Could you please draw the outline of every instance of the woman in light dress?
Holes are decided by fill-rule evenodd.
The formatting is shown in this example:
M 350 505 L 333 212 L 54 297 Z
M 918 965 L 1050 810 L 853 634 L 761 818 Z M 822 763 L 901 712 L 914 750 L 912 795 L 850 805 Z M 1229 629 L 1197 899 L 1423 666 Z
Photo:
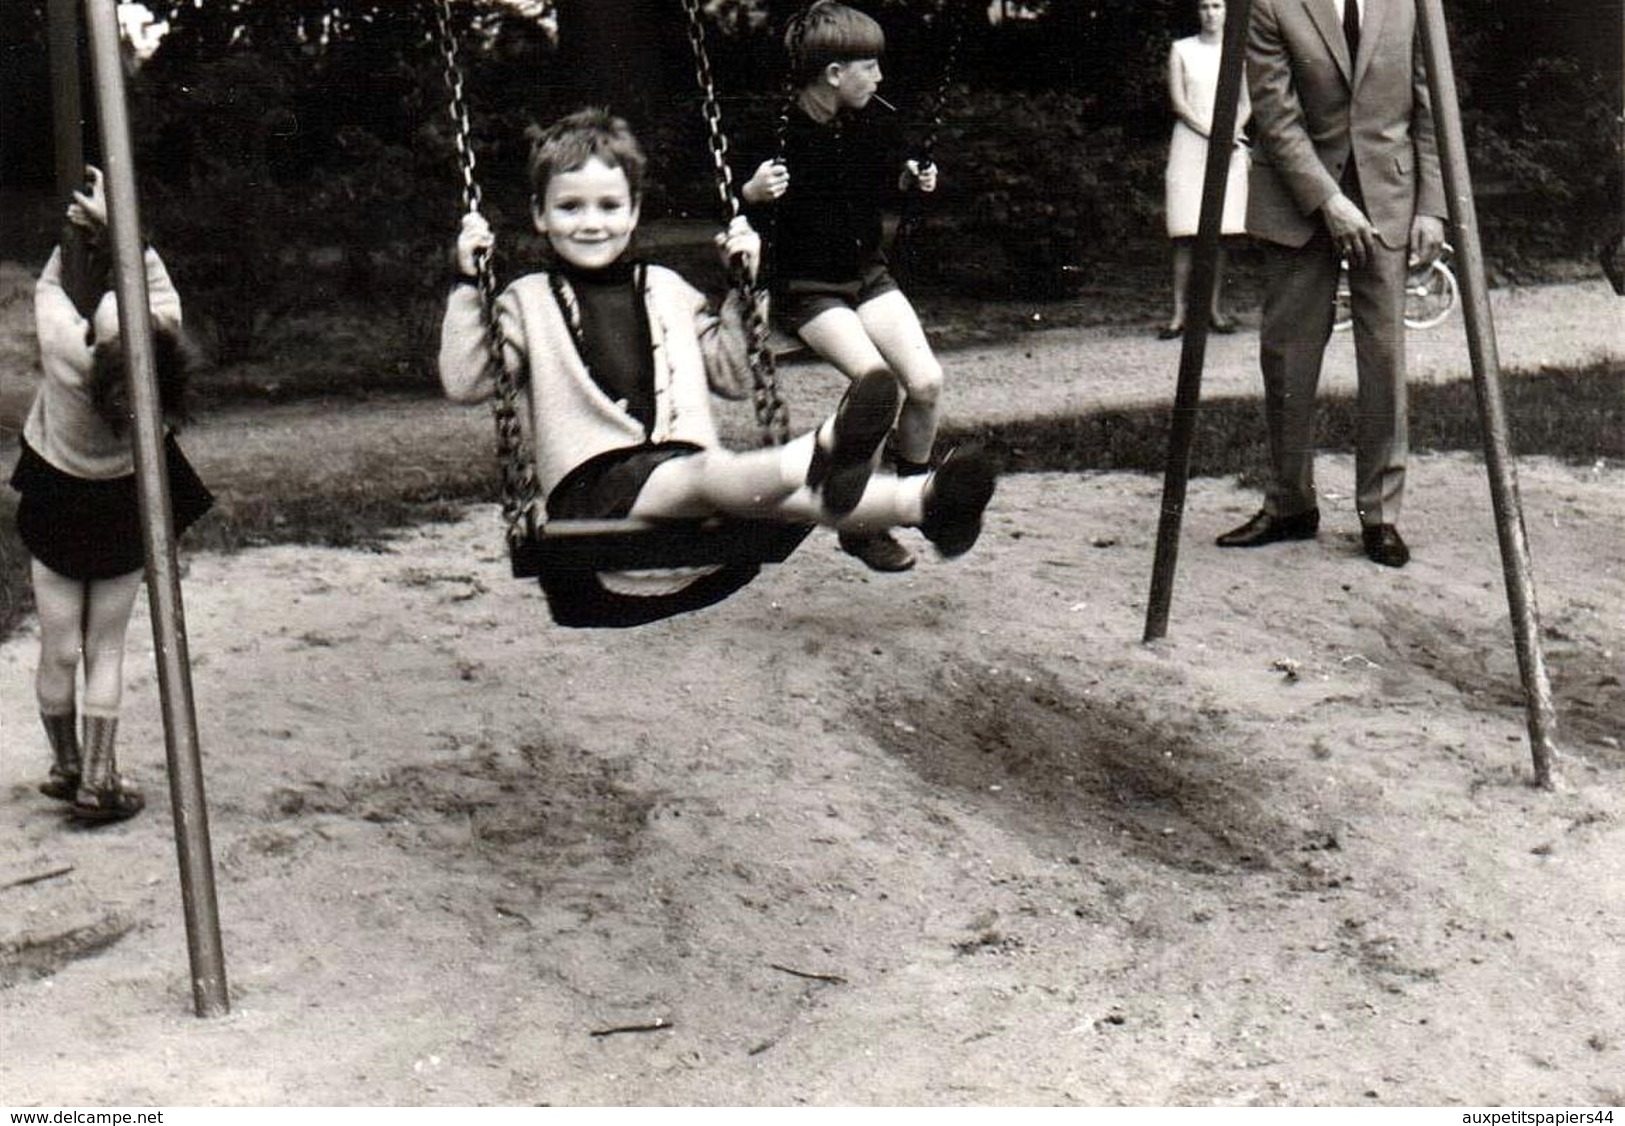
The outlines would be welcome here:
M 1198 0 L 1199 34 L 1173 42 L 1168 67 L 1169 97 L 1176 121 L 1173 129 L 1165 178 L 1167 230 L 1173 244 L 1173 316 L 1158 336 L 1168 340 L 1182 334 L 1186 321 L 1186 290 L 1191 270 L 1218 79 L 1222 36 L 1226 11 L 1224 0 Z M 1251 112 L 1245 79 L 1241 85 L 1221 229 L 1225 236 L 1244 235 L 1249 157 L 1241 132 Z M 1216 262 L 1210 324 L 1212 332 L 1235 332 L 1236 321 L 1223 312 L 1222 292 L 1226 255 L 1222 239 Z

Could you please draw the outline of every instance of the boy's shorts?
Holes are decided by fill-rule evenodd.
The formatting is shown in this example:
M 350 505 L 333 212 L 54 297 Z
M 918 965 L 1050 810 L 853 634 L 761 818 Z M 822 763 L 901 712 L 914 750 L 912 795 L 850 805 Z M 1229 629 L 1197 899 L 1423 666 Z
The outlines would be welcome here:
M 773 293 L 772 318 L 779 329 L 793 335 L 817 316 L 833 308 L 857 308 L 868 301 L 901 288 L 890 274 L 884 259 L 865 266 L 861 275 L 853 281 L 835 282 L 807 279 L 791 279 Z
M 549 519 L 606 520 L 623 519 L 629 515 L 642 489 L 655 470 L 668 461 L 702 452 L 703 447 L 690 442 L 670 441 L 608 451 L 594 456 L 570 470 L 548 495 L 546 508 Z

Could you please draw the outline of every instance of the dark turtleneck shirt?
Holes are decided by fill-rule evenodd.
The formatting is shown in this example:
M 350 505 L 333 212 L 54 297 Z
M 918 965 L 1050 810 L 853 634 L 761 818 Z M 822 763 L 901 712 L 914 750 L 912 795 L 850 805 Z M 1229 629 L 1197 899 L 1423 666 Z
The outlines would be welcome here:
M 654 359 L 647 310 L 637 283 L 633 260 L 626 256 L 599 270 L 584 269 L 562 262 L 555 269 L 574 291 L 580 312 L 580 346 L 584 363 L 593 379 L 610 399 L 625 403 L 625 409 L 648 431 L 654 420 Z

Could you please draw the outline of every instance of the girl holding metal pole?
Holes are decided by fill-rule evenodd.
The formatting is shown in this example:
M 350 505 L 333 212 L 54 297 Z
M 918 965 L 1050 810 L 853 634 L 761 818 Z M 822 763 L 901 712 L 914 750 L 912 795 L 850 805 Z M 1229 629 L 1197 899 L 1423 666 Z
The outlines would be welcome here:
M 22 452 L 10 483 L 22 495 L 16 517 L 19 535 L 32 556 L 32 578 L 40 624 L 40 656 L 35 679 L 36 697 L 54 760 L 41 792 L 68 803 L 75 818 L 88 822 L 124 821 L 144 809 L 144 797 L 117 770 L 115 744 L 122 689 L 125 636 L 143 576 L 143 546 L 129 426 L 125 366 L 116 300 L 107 288 L 106 203 L 101 172 L 91 167 L 85 190 L 74 194 L 67 220 L 86 234 L 103 293 L 87 319 L 63 289 L 61 249 L 54 252 L 37 283 L 35 309 L 43 379 L 24 426 Z M 184 420 L 184 392 L 193 357 L 181 334 L 181 303 L 161 258 L 149 247 L 145 260 L 161 402 L 172 427 Z M 164 444 L 177 534 L 209 509 L 213 499 L 170 435 Z M 77 696 L 81 665 L 85 690 Z

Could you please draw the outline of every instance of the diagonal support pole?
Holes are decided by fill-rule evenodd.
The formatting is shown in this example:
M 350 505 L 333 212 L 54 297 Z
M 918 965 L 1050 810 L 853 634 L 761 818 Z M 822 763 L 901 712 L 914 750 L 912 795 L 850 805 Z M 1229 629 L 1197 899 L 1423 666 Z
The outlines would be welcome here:
M 1535 785 L 1553 789 L 1556 716 L 1541 640 L 1530 554 L 1521 508 L 1500 380 L 1500 371 L 1464 137 L 1444 15 L 1440 0 L 1418 0 L 1417 7 L 1437 140 L 1462 293 L 1469 356 L 1485 442 L 1485 456 L 1517 656 L 1525 697 Z
M 149 304 L 119 32 L 114 0 L 87 0 L 86 7 L 98 116 L 101 125 L 116 294 L 134 419 L 132 429 L 146 563 L 146 582 L 151 610 L 195 1009 L 199 1017 L 224 1015 L 229 1009 L 183 613 L 150 322 Z
M 1209 329 L 1209 313 L 1216 277 L 1216 262 L 1232 147 L 1217 140 L 1234 136 L 1252 0 L 1236 0 L 1229 8 L 1224 31 L 1214 114 L 1208 147 L 1196 245 L 1186 295 L 1187 323 L 1183 336 L 1144 638 L 1147 643 L 1166 636 L 1195 429 L 1199 411 L 1200 389 Z

